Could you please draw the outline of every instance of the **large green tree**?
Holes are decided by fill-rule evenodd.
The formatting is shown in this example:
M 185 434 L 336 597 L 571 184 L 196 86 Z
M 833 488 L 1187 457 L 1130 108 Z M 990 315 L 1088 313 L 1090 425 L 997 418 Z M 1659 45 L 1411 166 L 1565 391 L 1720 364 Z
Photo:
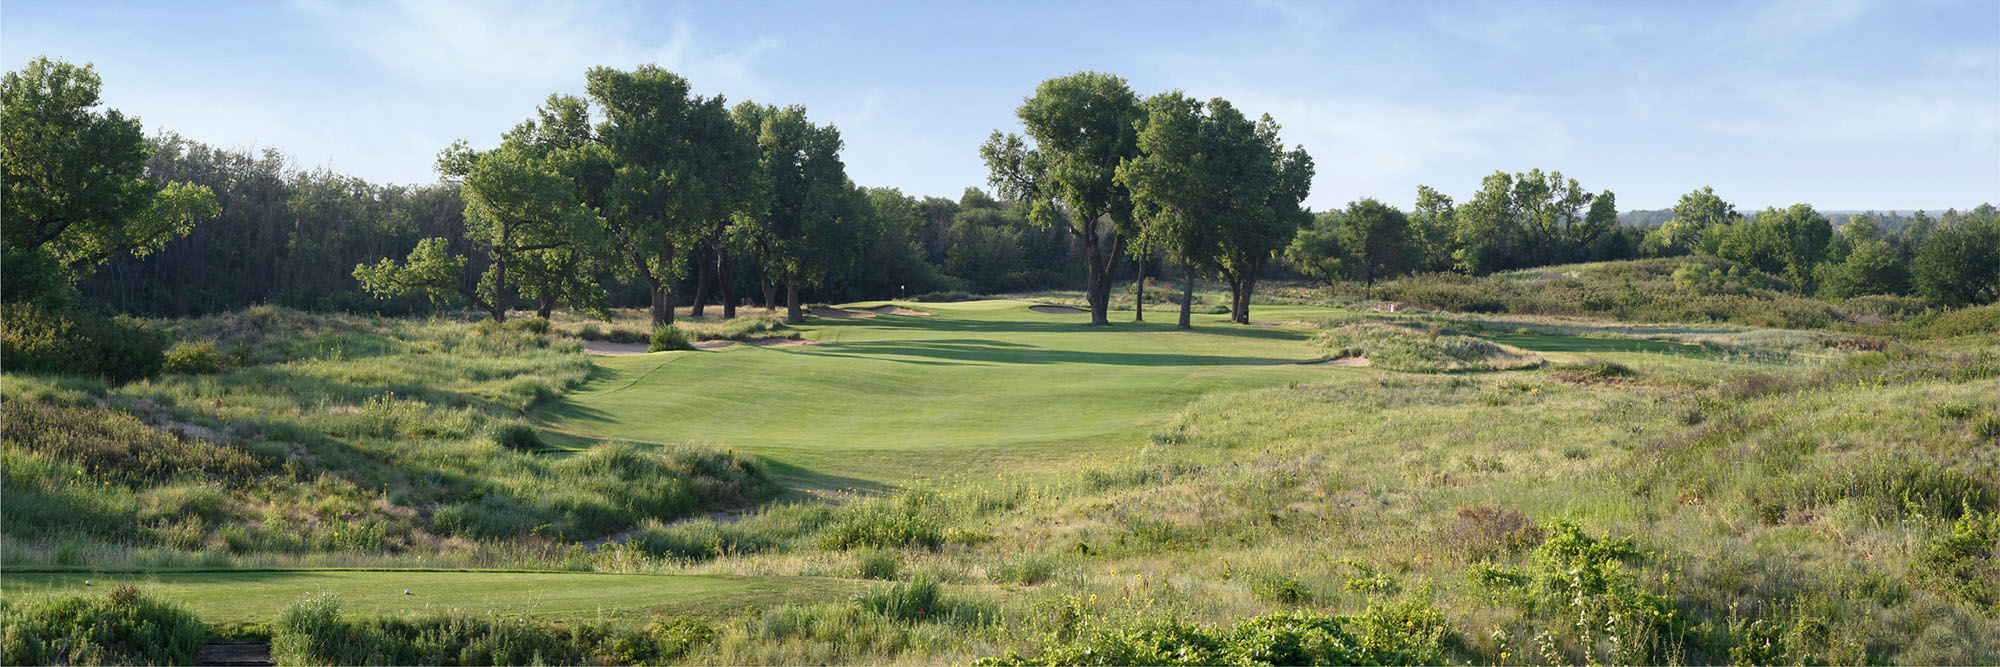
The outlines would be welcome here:
M 1959 306 L 1990 303 L 2000 299 L 2000 218 L 1989 214 L 1941 225 L 1924 238 L 1918 247 L 1912 269 L 1912 278 L 1919 296 L 1944 305 Z
M 1701 251 L 1709 230 L 1737 222 L 1742 218 L 1733 205 L 1715 194 L 1712 187 L 1705 186 L 1681 197 L 1673 208 L 1673 218 L 1648 233 L 1641 246 L 1641 251 L 1648 256 L 1676 256 Z
M 1454 262 L 1452 254 L 1455 249 L 1454 233 L 1456 226 L 1456 210 L 1452 198 L 1424 185 L 1419 185 L 1415 205 L 1410 215 L 1412 241 L 1418 246 L 1420 268 L 1427 271 L 1447 271 L 1452 269 Z
M 588 71 L 586 89 L 606 118 L 597 128 L 598 139 L 608 148 L 615 165 L 602 212 L 610 233 L 634 274 L 649 286 L 652 320 L 656 325 L 671 323 L 675 308 L 673 287 L 679 268 L 677 252 L 687 248 L 698 248 L 718 237 L 724 224 L 759 191 L 755 176 L 756 151 L 749 145 L 750 140 L 733 121 L 722 97 L 692 96 L 685 78 L 653 65 L 643 65 L 629 72 L 599 66 Z
M 488 265 L 475 287 L 466 286 L 460 276 L 468 260 L 449 251 L 447 239 L 427 239 L 401 263 L 385 258 L 375 265 L 356 265 L 353 275 L 365 290 L 385 298 L 418 293 L 440 302 L 459 296 L 488 312 L 495 321 L 504 321 L 514 301 L 517 284 L 525 274 L 538 285 L 561 285 L 564 281 L 544 275 L 564 269 L 557 253 L 594 241 L 598 217 L 576 197 L 576 185 L 545 159 L 541 159 L 518 139 L 510 139 L 491 151 L 471 151 L 462 141 L 440 154 L 438 169 L 447 179 L 462 179 L 467 239 L 487 253 Z M 570 301 L 588 306 L 599 301 L 588 292 Z M 556 298 L 575 297 L 570 288 L 548 287 L 563 290 Z
M 1371 289 L 1375 281 L 1409 272 L 1416 260 L 1416 249 L 1411 245 L 1408 219 L 1400 210 L 1371 198 L 1350 202 L 1339 220 L 1345 247 L 1351 259 L 1347 264 L 1350 274 Z
M 1174 90 L 1146 99 L 1137 134 L 1138 154 L 1126 159 L 1116 170 L 1116 179 L 1130 193 L 1136 232 L 1142 245 L 1160 250 L 1185 269 L 1185 282 L 1180 307 L 1179 328 L 1190 328 L 1193 284 L 1200 267 L 1214 266 L 1220 246 L 1220 229 L 1215 202 L 1211 198 L 1218 177 L 1204 152 L 1204 127 L 1209 121 L 1202 103 Z
M 844 144 L 836 127 L 815 125 L 807 119 L 803 106 L 782 108 L 745 103 L 732 110 L 738 126 L 755 130 L 757 153 L 756 169 L 767 193 L 757 207 L 744 211 L 739 222 L 741 243 L 751 249 L 760 263 L 767 306 L 773 301 L 773 290 L 780 285 L 786 290 L 787 320 L 795 322 L 804 319 L 798 288 L 824 285 L 850 268 L 862 249 L 860 216 L 866 209 L 866 196 L 849 182 L 839 156 Z
M 1083 246 L 1089 276 L 1086 291 L 1092 324 L 1107 325 L 1112 274 L 1124 243 L 1133 233 L 1129 195 L 1115 177 L 1119 164 L 1137 154 L 1136 122 L 1141 113 L 1138 98 L 1121 77 L 1093 72 L 1082 72 L 1044 81 L 1016 112 L 1026 131 L 1026 137 L 995 131 L 980 150 L 990 172 L 990 182 L 1007 198 L 1028 204 L 1030 221 L 1047 228 L 1066 218 L 1072 236 Z
M 1217 270 L 1230 285 L 1232 294 L 1231 321 L 1248 325 L 1250 301 L 1264 266 L 1291 241 L 1300 227 L 1310 223 L 1312 217 L 1300 207 L 1310 188 L 1314 168 L 1311 158 L 1301 147 L 1285 150 L 1278 136 L 1279 125 L 1266 114 L 1253 124 L 1224 99 L 1216 98 L 1207 103 L 1211 121 L 1205 127 L 1203 147 L 1213 164 L 1215 216 L 1222 223 Z
M 143 179 L 148 154 L 139 121 L 112 109 L 101 109 L 101 80 L 92 68 L 38 56 L 20 71 L 8 72 L 0 82 L 0 180 L 5 190 L 0 202 L 5 224 L 0 227 L 0 263 L 4 263 L 7 278 L 0 285 L 0 299 L 14 303 L 54 298 L 116 256 L 144 255 L 189 232 L 197 222 L 220 213 L 213 195 L 207 188 L 183 183 L 156 184 Z

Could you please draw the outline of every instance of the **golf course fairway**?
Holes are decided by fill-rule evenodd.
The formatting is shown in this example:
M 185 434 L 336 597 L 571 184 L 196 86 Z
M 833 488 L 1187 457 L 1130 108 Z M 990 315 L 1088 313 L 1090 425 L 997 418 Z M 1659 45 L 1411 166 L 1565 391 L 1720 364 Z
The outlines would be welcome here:
M 1152 429 L 1204 392 L 1277 385 L 1324 377 L 1330 368 L 1301 365 L 1324 354 L 1308 344 L 1309 330 L 1294 326 L 1244 326 L 1226 323 L 1222 315 L 1197 315 L 1192 331 L 1174 328 L 1175 310 L 1157 309 L 1148 323 L 1130 322 L 1130 313 L 1115 313 L 1112 326 L 1089 326 L 1087 314 L 1033 312 L 1028 301 L 901 304 L 932 314 L 808 318 L 802 335 L 817 344 L 780 347 L 733 346 L 728 348 L 597 358 L 598 374 L 541 414 L 558 445 L 584 446 L 601 439 L 660 444 L 696 443 L 758 454 L 789 484 L 807 488 L 873 488 L 910 479 L 969 473 L 1035 472 L 1138 446 Z M 1334 312 L 1325 308 L 1259 307 L 1256 316 L 1281 322 Z

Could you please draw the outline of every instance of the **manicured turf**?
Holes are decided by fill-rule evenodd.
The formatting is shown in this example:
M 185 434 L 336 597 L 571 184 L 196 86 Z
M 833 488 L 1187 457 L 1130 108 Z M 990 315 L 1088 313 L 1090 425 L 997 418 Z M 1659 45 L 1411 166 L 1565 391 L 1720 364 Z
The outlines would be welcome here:
M 636 618 L 682 614 L 717 616 L 739 613 L 747 606 L 771 606 L 786 602 L 811 602 L 848 595 L 862 588 L 854 582 L 806 577 L 746 577 L 695 575 L 639 575 L 553 572 L 331 570 L 238 571 L 143 573 L 139 574 L 9 573 L 0 581 L 7 596 L 48 592 L 104 591 L 127 582 L 187 606 L 207 620 L 219 622 L 260 622 L 272 620 L 301 597 L 325 591 L 340 595 L 345 611 L 363 614 L 392 614 L 450 610 L 548 618 Z
M 1310 332 L 1298 327 L 1248 327 L 1226 323 L 1219 315 L 1201 315 L 1193 331 L 1174 330 L 1171 311 L 1154 311 L 1155 322 L 1131 323 L 1129 313 L 1113 313 L 1113 327 L 1090 327 L 1086 315 L 1033 313 L 1021 300 L 905 305 L 935 313 L 930 317 L 886 315 L 863 319 L 811 318 L 804 335 L 825 344 L 778 348 L 748 347 L 596 358 L 600 371 L 584 386 L 542 413 L 558 445 L 585 446 L 598 437 L 665 444 L 696 441 L 764 455 L 787 481 L 810 488 L 870 487 L 920 477 L 1055 469 L 1106 452 L 1128 451 L 1178 409 L 1203 393 L 1320 378 L 1334 369 L 1297 365 L 1322 353 L 1306 343 Z M 1328 310 L 1291 308 L 1260 310 L 1258 319 L 1291 319 Z

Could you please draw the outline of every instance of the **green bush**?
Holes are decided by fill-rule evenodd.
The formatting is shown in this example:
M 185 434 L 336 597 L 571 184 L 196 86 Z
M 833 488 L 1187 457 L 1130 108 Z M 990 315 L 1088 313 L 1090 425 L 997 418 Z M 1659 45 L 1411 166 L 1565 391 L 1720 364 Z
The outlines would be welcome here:
M 693 347 L 685 332 L 671 324 L 664 324 L 654 328 L 649 341 L 649 352 L 684 350 L 691 350 Z
M 1925 544 L 1910 566 L 1911 577 L 1921 586 L 1947 596 L 1968 602 L 1989 616 L 2000 616 L 2000 559 L 2000 525 L 2000 512 L 1984 512 L 1972 511 L 1961 516 L 1942 534 Z
M 0 655 L 8 665 L 56 664 L 79 665 L 127 664 L 192 664 L 207 639 L 207 628 L 196 615 L 177 605 L 157 600 L 128 585 L 100 595 L 34 597 L 11 593 L 0 606 Z
M 205 341 L 191 342 L 184 341 L 176 343 L 164 352 L 162 372 L 192 375 L 200 375 L 220 373 L 230 365 L 230 360 L 218 352 L 213 342 Z
M 118 383 L 157 375 L 164 362 L 165 337 L 127 317 L 102 318 L 56 307 L 46 307 L 33 304 L 7 304 L 0 318 L 0 362 L 6 370 L 59 374 L 100 376 Z

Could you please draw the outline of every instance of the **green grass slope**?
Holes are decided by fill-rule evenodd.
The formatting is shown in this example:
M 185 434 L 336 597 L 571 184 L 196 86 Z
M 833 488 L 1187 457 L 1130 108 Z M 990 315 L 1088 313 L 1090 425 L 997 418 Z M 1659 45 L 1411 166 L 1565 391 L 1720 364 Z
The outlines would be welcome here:
M 539 412 L 550 430 L 582 437 L 552 442 L 587 446 L 594 438 L 656 443 L 694 442 L 758 454 L 771 460 L 776 473 L 810 485 L 875 487 L 908 479 L 987 471 L 1051 469 L 1091 455 L 1128 450 L 1181 406 L 1205 393 L 1311 380 L 1330 371 L 1297 364 L 1317 358 L 1300 327 L 1241 327 L 1223 324 L 1220 316 L 1203 316 L 1190 332 L 1157 321 L 1091 328 L 1082 314 L 1040 314 L 1019 300 L 917 305 L 932 316 L 894 315 L 847 319 L 815 318 L 804 337 L 822 344 L 772 348 L 748 346 L 597 359 L 598 370 L 586 384 Z M 1324 310 L 1292 308 L 1293 315 Z

